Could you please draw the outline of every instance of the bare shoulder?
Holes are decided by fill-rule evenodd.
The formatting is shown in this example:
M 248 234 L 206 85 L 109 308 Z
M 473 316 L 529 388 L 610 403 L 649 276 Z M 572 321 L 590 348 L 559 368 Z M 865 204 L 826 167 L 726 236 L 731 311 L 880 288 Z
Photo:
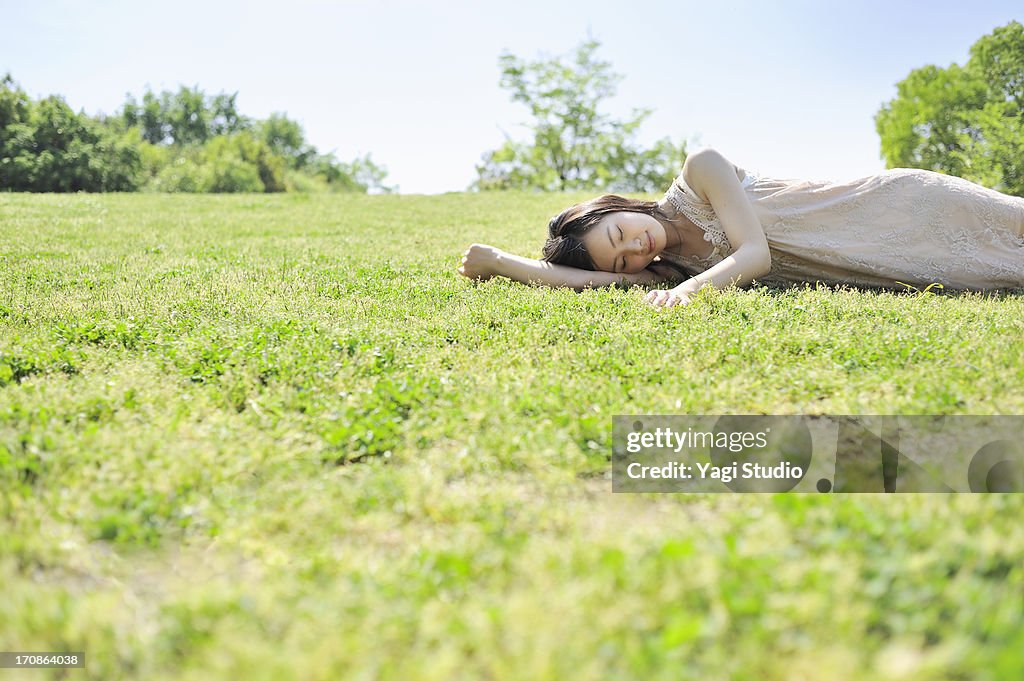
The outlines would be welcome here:
M 742 180 L 746 173 L 727 159 L 718 151 L 709 147 L 705 147 L 687 156 L 682 169 L 682 176 L 687 185 L 696 192 L 701 199 L 708 201 L 706 189 L 708 183 L 730 182 L 732 177 Z
M 687 155 L 683 168 L 685 173 L 687 169 L 691 169 L 703 170 L 709 168 L 734 167 L 719 151 L 711 147 L 705 147 Z

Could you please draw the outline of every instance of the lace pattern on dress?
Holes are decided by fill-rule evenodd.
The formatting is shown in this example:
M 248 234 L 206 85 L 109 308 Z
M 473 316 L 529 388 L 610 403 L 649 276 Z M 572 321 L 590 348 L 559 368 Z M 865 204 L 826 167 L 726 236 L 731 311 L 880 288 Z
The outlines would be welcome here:
M 1024 202 L 958 178 L 916 169 L 891 169 L 874 176 L 848 182 L 767 181 L 786 191 L 765 191 L 753 202 L 760 205 L 761 217 L 772 256 L 772 271 L 761 281 L 800 282 L 819 281 L 860 286 L 903 288 L 908 284 L 921 288 L 938 281 L 949 288 L 990 289 L 1024 285 L 1024 252 L 1023 247 Z
M 723 258 L 732 249 L 711 204 L 701 200 L 680 175 L 666 193 L 665 199 L 674 206 L 676 210 L 686 216 L 704 231 L 704 239 L 715 246 L 715 251 L 725 251 Z
M 704 240 L 712 244 L 714 248 L 707 257 L 675 255 L 669 255 L 667 259 L 682 263 L 689 268 L 701 272 L 713 266 L 732 253 L 733 249 L 711 204 L 701 199 L 680 174 L 665 195 L 665 200 L 674 207 L 677 212 L 687 217 L 703 231 Z M 745 188 L 755 181 L 756 177 L 747 171 L 741 185 Z
M 959 178 L 916 169 L 891 169 L 875 175 L 843 182 L 770 179 L 747 174 L 743 184 L 764 230 L 772 258 L 771 272 L 758 280 L 764 283 L 823 282 L 833 284 L 904 289 L 906 284 L 921 288 L 938 281 L 948 288 L 979 290 L 1024 287 L 1024 199 L 1004 195 Z M 688 272 L 699 273 L 717 264 L 733 250 L 711 205 L 701 200 L 680 176 L 668 191 L 661 205 L 669 216 L 684 215 L 704 231 L 704 239 L 715 246 L 707 258 L 662 253 L 658 257 L 681 264 Z

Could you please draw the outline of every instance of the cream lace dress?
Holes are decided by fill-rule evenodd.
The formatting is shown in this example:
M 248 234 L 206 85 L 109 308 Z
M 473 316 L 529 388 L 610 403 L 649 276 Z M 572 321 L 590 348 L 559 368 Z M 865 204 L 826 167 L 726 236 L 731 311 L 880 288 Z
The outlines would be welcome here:
M 935 281 L 947 288 L 981 290 L 1024 287 L 1024 199 L 1008 196 L 956 177 L 915 169 L 895 169 L 847 182 L 809 181 L 769 179 L 747 173 L 741 182 L 765 232 L 772 257 L 771 271 L 757 281 L 765 283 L 818 282 L 870 287 L 903 288 L 900 282 L 922 289 Z M 711 205 L 701 199 L 680 175 L 666 194 L 661 204 L 671 216 L 673 208 L 699 226 L 714 249 L 707 258 L 662 253 L 660 257 L 678 264 L 693 274 L 709 269 L 734 251 Z

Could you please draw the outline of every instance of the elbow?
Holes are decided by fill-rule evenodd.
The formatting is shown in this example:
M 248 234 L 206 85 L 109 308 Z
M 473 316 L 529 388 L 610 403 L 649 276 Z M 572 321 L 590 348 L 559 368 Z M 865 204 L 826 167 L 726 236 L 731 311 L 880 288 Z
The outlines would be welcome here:
M 770 251 L 766 244 L 762 245 L 751 244 L 748 250 L 748 265 L 747 270 L 752 279 L 760 278 L 766 275 L 770 272 L 772 265 L 772 259 Z

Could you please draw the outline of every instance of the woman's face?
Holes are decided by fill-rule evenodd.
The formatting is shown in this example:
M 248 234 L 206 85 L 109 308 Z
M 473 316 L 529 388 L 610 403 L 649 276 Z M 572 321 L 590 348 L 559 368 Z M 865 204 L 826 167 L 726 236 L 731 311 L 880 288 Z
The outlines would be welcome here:
M 656 219 L 646 214 L 633 212 L 616 212 L 607 215 L 584 235 L 582 240 L 596 268 L 603 271 L 619 273 L 637 273 L 643 271 L 666 246 L 667 236 L 663 227 Z

